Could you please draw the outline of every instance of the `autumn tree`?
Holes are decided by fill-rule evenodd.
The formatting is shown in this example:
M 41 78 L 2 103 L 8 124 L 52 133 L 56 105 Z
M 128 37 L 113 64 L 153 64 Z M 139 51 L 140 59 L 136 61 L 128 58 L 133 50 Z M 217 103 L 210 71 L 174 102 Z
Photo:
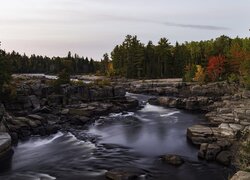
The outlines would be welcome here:
M 220 80 L 222 76 L 222 74 L 224 71 L 224 69 L 225 57 L 221 55 L 217 55 L 219 56 L 213 56 L 209 58 L 207 68 L 207 74 L 210 80 L 213 81 Z
M 194 81 L 200 82 L 199 83 L 199 84 L 203 84 L 205 82 L 206 72 L 205 74 L 205 69 L 200 65 L 196 65 L 196 72 L 194 77 Z

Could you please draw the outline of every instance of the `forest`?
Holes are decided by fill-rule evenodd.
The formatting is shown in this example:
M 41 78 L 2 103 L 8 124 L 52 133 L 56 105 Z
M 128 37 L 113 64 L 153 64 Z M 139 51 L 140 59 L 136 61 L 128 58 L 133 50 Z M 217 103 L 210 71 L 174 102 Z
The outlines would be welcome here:
M 166 38 L 161 38 L 156 46 L 150 41 L 145 45 L 138 40 L 137 36 L 132 36 L 128 35 L 122 44 L 116 46 L 111 53 L 111 61 L 113 66 L 110 73 L 119 76 L 130 78 L 182 78 L 186 81 L 197 81 L 200 83 L 211 81 L 227 80 L 231 82 L 240 82 L 244 85 L 250 88 L 250 38 L 231 38 L 224 35 L 214 39 L 196 42 L 195 41 L 187 42 L 181 44 L 177 42 L 172 46 Z
M 11 72 L 14 73 L 37 73 L 56 74 L 60 73 L 61 70 L 66 68 L 69 70 L 70 74 L 91 74 L 95 73 L 98 65 L 96 64 L 99 64 L 92 59 L 91 57 L 90 61 L 88 58 L 80 57 L 76 54 L 73 56 L 70 51 L 66 57 L 54 57 L 50 58 L 46 56 L 40 56 L 34 55 L 34 54 L 29 57 L 25 54 L 22 55 L 17 52 L 14 51 L 10 53 L 8 53 L 3 50 L 1 50 L 1 55 L 9 65 L 11 68 Z
M 182 78 L 186 81 L 195 81 L 202 83 L 213 81 L 226 80 L 233 82 L 240 83 L 249 88 L 250 88 L 250 38 L 231 38 L 223 35 L 215 39 L 200 41 L 196 41 L 180 43 L 176 42 L 173 46 L 167 38 L 161 38 L 156 45 L 150 40 L 146 45 L 141 43 L 137 36 L 127 35 L 124 41 L 119 45 L 115 46 L 110 56 L 106 53 L 100 61 L 81 57 L 76 54 L 72 55 L 70 51 L 66 57 L 52 57 L 52 58 L 34 55 L 29 57 L 24 54 L 22 55 L 14 51 L 10 53 L 0 50 L 1 76 L 2 85 L 5 79 L 9 79 L 4 71 L 15 73 L 35 73 L 58 74 L 65 69 L 70 74 L 92 74 L 139 79 L 154 78 Z

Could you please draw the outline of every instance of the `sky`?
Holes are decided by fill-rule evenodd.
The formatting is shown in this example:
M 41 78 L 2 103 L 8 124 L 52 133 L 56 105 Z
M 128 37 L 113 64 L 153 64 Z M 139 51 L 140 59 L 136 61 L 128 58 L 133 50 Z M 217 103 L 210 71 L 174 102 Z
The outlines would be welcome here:
M 212 39 L 224 34 L 230 37 L 250 37 L 250 0 L 211 0 L 207 1 L 197 0 L 0 0 L 0 34 L 1 48 L 10 51 L 14 50 L 22 54 L 25 53 L 29 55 L 33 54 L 51 56 L 66 56 L 69 51 L 85 57 L 92 57 L 96 60 L 100 60 L 105 52 L 110 53 L 116 45 L 122 43 L 127 34 L 136 35 L 145 45 L 150 39 L 156 44 L 161 37 L 166 37 L 171 43 L 180 42 Z

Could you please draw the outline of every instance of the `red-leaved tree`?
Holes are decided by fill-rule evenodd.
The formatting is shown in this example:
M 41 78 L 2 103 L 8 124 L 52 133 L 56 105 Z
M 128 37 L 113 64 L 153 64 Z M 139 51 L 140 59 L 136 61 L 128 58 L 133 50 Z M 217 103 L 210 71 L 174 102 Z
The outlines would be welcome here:
M 221 55 L 217 56 L 214 56 L 210 57 L 208 62 L 207 69 L 207 74 L 210 80 L 213 81 L 219 80 L 224 70 L 225 62 L 225 57 Z

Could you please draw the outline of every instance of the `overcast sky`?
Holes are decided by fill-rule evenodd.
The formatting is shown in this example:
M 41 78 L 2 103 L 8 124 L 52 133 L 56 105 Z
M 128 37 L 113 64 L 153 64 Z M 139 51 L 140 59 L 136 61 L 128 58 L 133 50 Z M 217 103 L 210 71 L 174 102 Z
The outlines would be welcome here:
M 39 55 L 56 56 L 66 56 L 68 51 L 84 56 L 92 57 L 99 60 L 105 52 L 111 52 L 115 45 L 121 43 L 127 34 L 136 35 L 144 44 L 151 40 L 156 44 L 161 37 L 167 37 L 173 44 L 177 41 L 181 42 L 193 40 L 204 40 L 214 38 L 223 34 L 233 37 L 237 36 L 244 37 L 250 37 L 250 30 L 250 0 L 211 0 L 207 1 L 197 0 L 0 0 L 0 40 L 2 43 L 2 49 L 9 51 L 14 50 L 29 55 L 34 53 Z

